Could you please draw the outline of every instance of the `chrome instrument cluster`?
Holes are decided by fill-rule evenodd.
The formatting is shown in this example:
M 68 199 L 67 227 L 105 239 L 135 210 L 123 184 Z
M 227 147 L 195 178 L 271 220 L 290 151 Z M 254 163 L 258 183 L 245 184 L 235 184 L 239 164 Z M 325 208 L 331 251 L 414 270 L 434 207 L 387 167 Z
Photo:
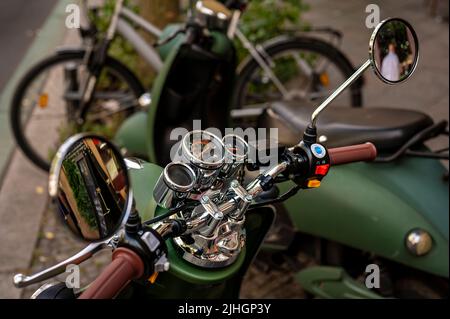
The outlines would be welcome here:
M 207 131 L 196 130 L 188 133 L 183 138 L 173 161 L 166 166 L 155 187 L 153 195 L 157 203 L 161 206 L 168 209 L 189 203 L 189 209 L 184 209 L 179 212 L 177 217 L 185 220 L 188 230 L 180 237 L 175 238 L 174 242 L 185 260 L 202 267 L 214 268 L 227 266 L 235 261 L 245 243 L 245 233 L 243 226 L 245 219 L 245 213 L 252 201 L 253 197 L 238 181 L 248 157 L 249 147 L 244 139 L 236 135 L 227 135 L 222 139 Z

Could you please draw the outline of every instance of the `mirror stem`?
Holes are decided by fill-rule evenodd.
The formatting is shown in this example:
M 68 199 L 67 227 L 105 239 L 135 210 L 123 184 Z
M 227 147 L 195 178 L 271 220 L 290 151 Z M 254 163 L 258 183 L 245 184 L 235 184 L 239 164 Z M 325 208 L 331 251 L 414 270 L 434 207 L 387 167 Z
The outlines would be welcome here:
M 129 217 L 125 226 L 126 232 L 130 234 L 131 233 L 137 233 L 142 227 L 141 219 L 139 214 L 135 207 L 135 202 L 133 198 L 133 201 Z
M 367 68 L 371 65 L 371 61 L 367 60 L 357 71 L 342 84 L 324 101 L 317 108 L 313 113 L 311 117 L 311 127 L 314 128 L 316 127 L 316 122 L 319 115 L 328 105 L 340 95 L 343 91 L 357 80 Z

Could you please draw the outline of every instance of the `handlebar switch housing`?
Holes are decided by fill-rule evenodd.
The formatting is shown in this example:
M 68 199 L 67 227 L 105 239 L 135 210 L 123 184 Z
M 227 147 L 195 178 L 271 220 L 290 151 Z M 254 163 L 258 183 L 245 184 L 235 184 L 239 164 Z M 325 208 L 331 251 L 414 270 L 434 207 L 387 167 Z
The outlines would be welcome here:
M 165 241 L 158 232 L 150 227 L 143 227 L 141 230 L 134 234 L 125 232 L 125 236 L 121 242 L 120 246 L 132 249 L 135 252 L 141 257 L 144 262 L 144 274 L 141 279 L 146 279 L 156 272 L 159 272 L 168 270 L 169 266 L 167 258 L 167 247 Z
M 295 158 L 293 168 L 294 182 L 298 184 L 302 188 L 306 189 L 319 187 L 321 181 L 328 173 L 330 166 L 330 158 L 326 147 L 319 143 L 307 144 L 300 142 L 293 150 L 294 156 Z
M 153 229 L 148 228 L 140 238 L 140 239 L 145 245 L 144 249 L 146 252 L 146 260 L 150 261 L 148 266 L 149 270 L 149 274 L 156 272 L 168 271 L 169 265 L 167 257 L 167 247 L 164 240 L 158 232 Z

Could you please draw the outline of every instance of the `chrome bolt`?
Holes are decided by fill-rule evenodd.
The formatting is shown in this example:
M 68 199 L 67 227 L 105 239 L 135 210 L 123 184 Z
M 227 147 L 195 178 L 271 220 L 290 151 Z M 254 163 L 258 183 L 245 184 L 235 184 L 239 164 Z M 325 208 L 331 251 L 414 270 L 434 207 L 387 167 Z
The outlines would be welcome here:
M 239 184 L 238 183 L 236 180 L 233 180 L 230 185 L 233 189 L 234 188 L 238 187 Z
M 210 199 L 209 196 L 205 195 L 204 194 L 201 198 L 201 200 L 200 200 L 202 204 L 206 204 L 209 203 Z
M 149 93 L 145 93 L 139 97 L 138 102 L 141 107 L 146 107 L 150 105 L 151 103 L 151 95 Z
M 409 251 L 413 254 L 417 256 L 422 256 L 426 254 L 431 250 L 432 246 L 432 239 L 429 233 L 424 230 L 420 229 L 413 229 L 407 234 L 406 239 L 406 245 Z

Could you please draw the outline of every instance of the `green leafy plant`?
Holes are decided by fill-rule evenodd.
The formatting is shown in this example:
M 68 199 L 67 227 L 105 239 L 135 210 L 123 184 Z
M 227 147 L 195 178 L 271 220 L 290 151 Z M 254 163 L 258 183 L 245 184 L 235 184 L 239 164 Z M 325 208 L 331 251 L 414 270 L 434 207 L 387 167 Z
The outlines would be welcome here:
M 305 4 L 303 0 L 252 0 L 243 14 L 240 23 L 240 29 L 251 43 L 260 43 L 280 35 L 292 31 L 307 30 L 310 26 L 301 20 L 302 14 L 309 9 L 309 5 Z M 248 53 L 237 40 L 236 44 L 239 59 L 241 59 Z
M 73 192 L 75 200 L 77 204 L 77 208 L 79 212 L 83 217 L 87 224 L 93 229 L 97 229 L 97 222 L 94 214 L 93 213 L 94 210 L 82 177 L 80 172 L 76 164 L 70 159 L 66 159 L 63 163 L 63 167 L 67 177 L 70 186 Z

